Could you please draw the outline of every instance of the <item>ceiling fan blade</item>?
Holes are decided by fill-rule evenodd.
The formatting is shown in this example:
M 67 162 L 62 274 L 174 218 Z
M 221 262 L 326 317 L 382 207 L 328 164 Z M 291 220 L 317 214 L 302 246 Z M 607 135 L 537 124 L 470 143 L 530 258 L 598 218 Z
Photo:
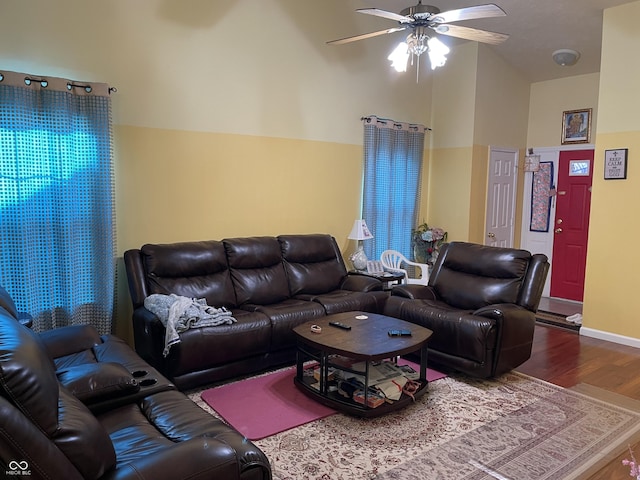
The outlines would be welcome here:
M 402 27 L 400 28 L 392 28 L 384 30 L 369 33 L 355 36 L 348 37 L 331 41 L 325 42 L 328 44 L 332 44 L 336 45 L 348 43 L 373 37 L 405 30 L 407 27 Z
M 501 44 L 510 37 L 508 36 L 510 35 L 455 25 L 440 25 L 432 27 L 437 33 L 458 38 L 480 42 L 495 45 Z
M 506 16 L 506 13 L 498 6 L 494 4 L 481 5 L 468 7 L 442 12 L 436 15 L 432 18 L 430 20 L 437 23 L 446 23 L 467 20 L 482 18 L 488 18 Z
M 401 23 L 410 23 L 415 22 L 413 18 L 405 16 L 395 13 L 375 8 L 369 8 L 365 9 L 357 9 L 356 12 L 372 15 L 397 21 Z

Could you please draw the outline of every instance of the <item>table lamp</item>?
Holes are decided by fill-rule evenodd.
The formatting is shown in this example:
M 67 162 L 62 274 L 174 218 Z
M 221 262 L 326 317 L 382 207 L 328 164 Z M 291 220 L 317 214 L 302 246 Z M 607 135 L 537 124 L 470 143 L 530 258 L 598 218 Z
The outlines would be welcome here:
M 358 245 L 356 250 L 349 258 L 353 264 L 354 268 L 357 270 L 366 270 L 368 260 L 363 248 L 362 240 L 371 239 L 373 237 L 366 224 L 365 220 L 361 219 L 357 219 L 354 223 L 353 227 L 347 239 L 357 240 Z

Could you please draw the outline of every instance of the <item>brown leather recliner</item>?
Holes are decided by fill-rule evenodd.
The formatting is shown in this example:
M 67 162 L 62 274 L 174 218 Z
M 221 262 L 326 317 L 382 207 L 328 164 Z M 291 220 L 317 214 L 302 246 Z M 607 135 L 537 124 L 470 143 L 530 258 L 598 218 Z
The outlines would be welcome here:
M 113 335 L 100 335 L 95 328 L 89 325 L 74 325 L 45 331 L 37 334 L 53 363 L 59 380 L 67 388 L 94 412 L 125 404 L 156 392 L 175 389 L 176 387 L 132 350 L 123 340 Z M 13 300 L 5 288 L 0 285 L 0 307 L 5 309 L 3 320 L 7 320 L 11 317 L 25 326 L 31 326 L 31 315 L 18 311 Z
M 165 390 L 128 390 L 137 383 L 128 381 L 126 367 L 112 370 L 118 363 L 89 361 L 83 364 L 82 357 L 92 349 L 77 350 L 73 363 L 79 370 L 70 374 L 63 364 L 58 370 L 42 337 L 17 321 L 12 313 L 0 306 L 0 471 L 20 478 L 25 475 L 33 479 L 137 479 L 162 480 L 219 478 L 245 480 L 269 480 L 271 476 L 269 462 L 263 453 L 243 436 L 220 420 L 206 413 L 164 379 L 159 379 Z M 84 367 L 89 368 L 80 392 L 84 395 L 97 395 L 102 401 L 99 413 L 91 411 L 70 388 L 78 389 Z M 56 337 L 59 342 L 82 345 L 84 329 L 61 328 Z M 111 390 L 106 394 L 103 388 L 118 386 L 111 383 L 117 378 L 123 381 L 125 391 Z M 128 348 L 116 342 L 106 344 L 114 347 L 112 360 L 118 356 L 116 350 Z M 67 389 L 58 378 L 65 375 L 73 377 Z M 108 397 L 121 398 L 117 403 L 108 404 Z M 134 366 L 144 368 L 144 363 L 140 358 Z M 130 360 L 137 356 L 131 351 L 129 355 Z M 73 354 L 59 358 L 73 359 Z
M 434 331 L 429 343 L 429 361 L 478 377 L 491 377 L 510 371 L 530 358 L 535 325 L 535 316 L 542 293 L 549 267 L 547 256 L 518 249 L 492 247 L 463 242 L 454 242 L 444 245 L 430 275 L 428 286 L 404 285 L 395 287 L 385 306 L 385 314 L 421 325 Z

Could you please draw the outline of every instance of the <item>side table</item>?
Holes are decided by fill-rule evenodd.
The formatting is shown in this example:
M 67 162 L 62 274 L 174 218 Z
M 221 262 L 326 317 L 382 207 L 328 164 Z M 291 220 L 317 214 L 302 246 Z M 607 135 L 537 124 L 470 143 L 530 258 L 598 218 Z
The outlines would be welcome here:
M 404 274 L 400 273 L 391 272 L 377 273 L 369 273 L 365 271 L 353 270 L 348 271 L 350 274 L 368 276 L 376 279 L 382 282 L 384 290 L 390 290 L 393 286 L 401 283 L 404 278 Z

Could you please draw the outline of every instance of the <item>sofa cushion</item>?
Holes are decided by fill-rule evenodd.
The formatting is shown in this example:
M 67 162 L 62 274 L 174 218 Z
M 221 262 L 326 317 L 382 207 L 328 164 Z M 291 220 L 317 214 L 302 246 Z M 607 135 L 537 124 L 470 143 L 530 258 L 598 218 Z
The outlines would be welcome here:
M 172 376 L 177 376 L 234 362 L 245 358 L 268 353 L 271 337 L 271 322 L 267 316 L 259 312 L 251 312 L 235 308 L 232 312 L 237 321 L 233 324 L 199 328 L 187 330 L 181 334 L 181 342 L 172 348 L 167 359 L 168 374 Z
M 276 304 L 263 306 L 255 306 L 256 311 L 263 313 L 271 320 L 271 328 L 270 351 L 274 351 L 294 347 L 296 340 L 292 330 L 298 325 L 307 321 L 323 317 L 325 316 L 325 310 L 321 305 L 316 303 L 297 299 L 289 299 Z
M 174 294 L 191 298 L 206 298 L 208 305 L 219 307 L 231 307 L 236 304 L 236 300 L 227 263 L 225 249 L 221 241 L 203 241 L 199 242 L 186 242 L 161 245 L 148 244 L 139 249 L 145 269 L 148 294 Z
M 494 248 L 487 250 L 485 246 L 453 241 L 443 252 L 438 260 L 441 264 L 441 268 L 435 268 L 429 283 L 436 291 L 439 298 L 447 304 L 460 309 L 474 310 L 487 305 L 502 303 L 517 303 L 521 288 L 529 263 L 531 255 L 528 251 L 512 249 Z
M 110 435 L 116 448 L 118 461 L 117 470 L 127 474 L 116 478 L 193 478 L 232 479 L 243 478 L 262 479 L 271 478 L 268 468 L 268 461 L 261 450 L 239 433 L 219 419 L 205 412 L 185 395 L 175 391 L 167 391 L 148 396 L 137 404 L 131 404 L 99 415 L 98 419 Z M 148 457 L 152 457 L 157 465 L 149 464 Z
M 374 313 L 378 311 L 378 303 L 374 293 L 357 292 L 346 290 L 334 290 L 328 293 L 320 295 L 301 295 L 300 298 L 309 300 L 321 304 L 327 315 L 350 311 L 365 311 Z M 384 297 L 386 301 L 386 293 Z
M 238 305 L 249 304 L 265 305 L 274 304 L 284 300 L 289 297 L 289 290 L 281 255 L 280 246 L 276 238 L 272 237 L 249 237 L 247 238 L 236 238 L 223 240 L 227 255 L 228 262 L 235 291 Z
M 281 247 L 284 264 L 289 284 L 289 288 L 292 296 L 300 294 L 323 294 L 339 288 L 347 273 L 340 253 L 333 237 L 329 235 L 315 234 L 313 235 L 282 235 L 278 237 Z

